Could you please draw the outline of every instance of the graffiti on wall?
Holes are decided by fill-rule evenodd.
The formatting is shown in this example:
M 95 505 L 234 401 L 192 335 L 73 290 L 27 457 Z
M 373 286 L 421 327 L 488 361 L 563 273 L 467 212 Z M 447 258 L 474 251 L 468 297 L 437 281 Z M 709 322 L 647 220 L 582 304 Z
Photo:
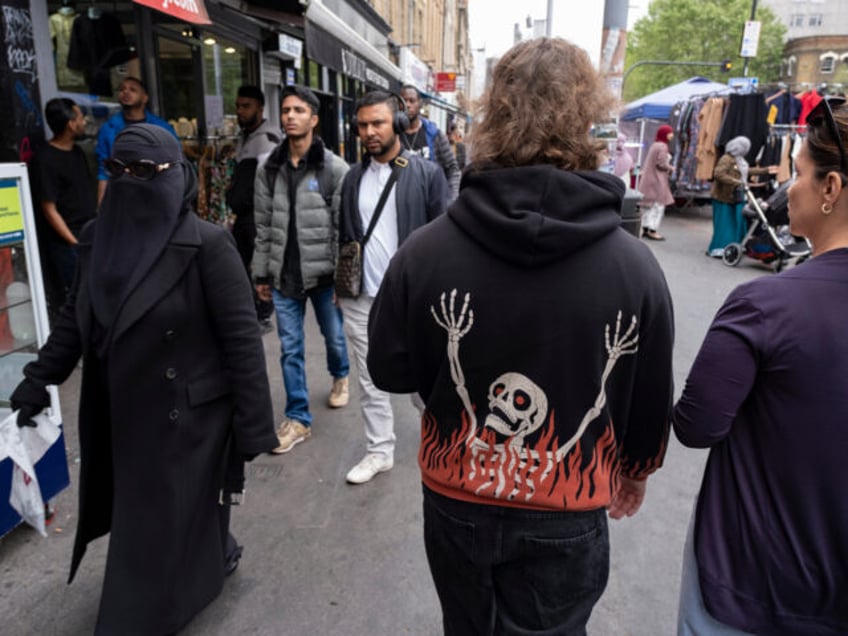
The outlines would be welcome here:
M 41 114 L 35 41 L 31 14 L 28 7 L 28 3 L 14 0 L 0 0 L 0 66 L 0 90 L 5 96 L 0 102 L 5 112 L 11 112 L 12 117 L 0 123 L 0 127 L 10 127 L 0 132 L 4 147 L 12 146 L 17 150 L 19 160 L 26 161 L 30 158 L 33 141 L 37 142 L 43 135 L 43 119 Z

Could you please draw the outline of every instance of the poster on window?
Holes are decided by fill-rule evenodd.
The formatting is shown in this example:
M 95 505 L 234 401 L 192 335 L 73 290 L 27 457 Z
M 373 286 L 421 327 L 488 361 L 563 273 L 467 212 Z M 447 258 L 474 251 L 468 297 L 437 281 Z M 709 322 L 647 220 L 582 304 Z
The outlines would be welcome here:
M 23 231 L 24 225 L 22 213 L 20 191 L 20 182 L 15 179 L 0 180 L 0 245 L 4 245 L 23 241 Z

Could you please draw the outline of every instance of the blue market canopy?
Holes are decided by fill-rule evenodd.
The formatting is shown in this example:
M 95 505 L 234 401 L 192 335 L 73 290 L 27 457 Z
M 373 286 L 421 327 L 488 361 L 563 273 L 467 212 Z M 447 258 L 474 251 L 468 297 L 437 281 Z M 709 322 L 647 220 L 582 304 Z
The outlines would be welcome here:
M 734 91 L 728 85 L 715 82 L 703 77 L 697 76 L 665 88 L 627 104 L 620 119 L 625 121 L 644 118 L 662 120 L 667 120 L 674 105 L 691 97 L 713 93 L 726 94 Z

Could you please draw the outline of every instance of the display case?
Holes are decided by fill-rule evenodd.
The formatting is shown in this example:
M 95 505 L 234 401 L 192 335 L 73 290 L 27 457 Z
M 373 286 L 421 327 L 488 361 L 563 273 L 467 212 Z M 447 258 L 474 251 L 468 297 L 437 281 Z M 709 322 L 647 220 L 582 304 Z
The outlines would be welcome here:
M 49 332 L 46 304 L 29 181 L 25 164 L 0 163 L 0 420 L 5 419 L 11 412 L 9 397 L 23 376 L 21 371 L 25 365 L 36 358 L 38 349 L 45 341 Z M 47 502 L 69 485 L 69 478 L 64 435 L 60 436 L 34 466 L 43 501 Z M 13 465 L 12 460 L 0 453 L 0 537 L 21 522 L 21 518 L 9 503 Z M 61 413 L 56 387 L 48 387 L 52 402 L 47 414 L 52 421 L 61 426 Z

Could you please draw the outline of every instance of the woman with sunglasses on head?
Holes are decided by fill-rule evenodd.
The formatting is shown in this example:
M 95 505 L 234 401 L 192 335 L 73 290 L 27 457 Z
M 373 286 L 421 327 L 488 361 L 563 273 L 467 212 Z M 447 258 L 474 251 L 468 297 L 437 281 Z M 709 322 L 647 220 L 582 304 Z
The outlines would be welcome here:
M 25 378 L 12 395 L 12 407 L 19 410 L 19 427 L 50 402 L 45 386 L 62 384 L 83 357 L 79 420 L 81 466 L 78 524 L 70 575 L 72 580 L 89 541 L 111 532 L 96 634 L 164 634 L 176 632 L 219 594 L 225 574 L 235 569 L 241 550 L 229 533 L 229 503 L 237 503 L 244 485 L 244 462 L 277 446 L 266 368 L 249 282 L 229 232 L 199 219 L 190 209 L 197 188 L 193 170 L 183 161 L 179 142 L 158 126 L 139 124 L 127 128 L 116 137 L 109 167 L 110 180 L 98 217 L 81 231 L 77 272 L 69 299 L 38 358 L 24 369 Z
M 807 137 L 796 160 L 797 178 L 788 193 L 791 233 L 809 238 L 815 258 L 778 275 L 759 278 L 735 289 L 715 316 L 673 414 L 674 431 L 686 446 L 711 449 L 684 553 L 678 635 L 786 634 L 791 636 L 848 634 L 848 477 L 846 413 L 848 409 L 848 168 L 844 147 L 848 141 L 848 109 L 839 101 L 825 101 L 810 114 Z

